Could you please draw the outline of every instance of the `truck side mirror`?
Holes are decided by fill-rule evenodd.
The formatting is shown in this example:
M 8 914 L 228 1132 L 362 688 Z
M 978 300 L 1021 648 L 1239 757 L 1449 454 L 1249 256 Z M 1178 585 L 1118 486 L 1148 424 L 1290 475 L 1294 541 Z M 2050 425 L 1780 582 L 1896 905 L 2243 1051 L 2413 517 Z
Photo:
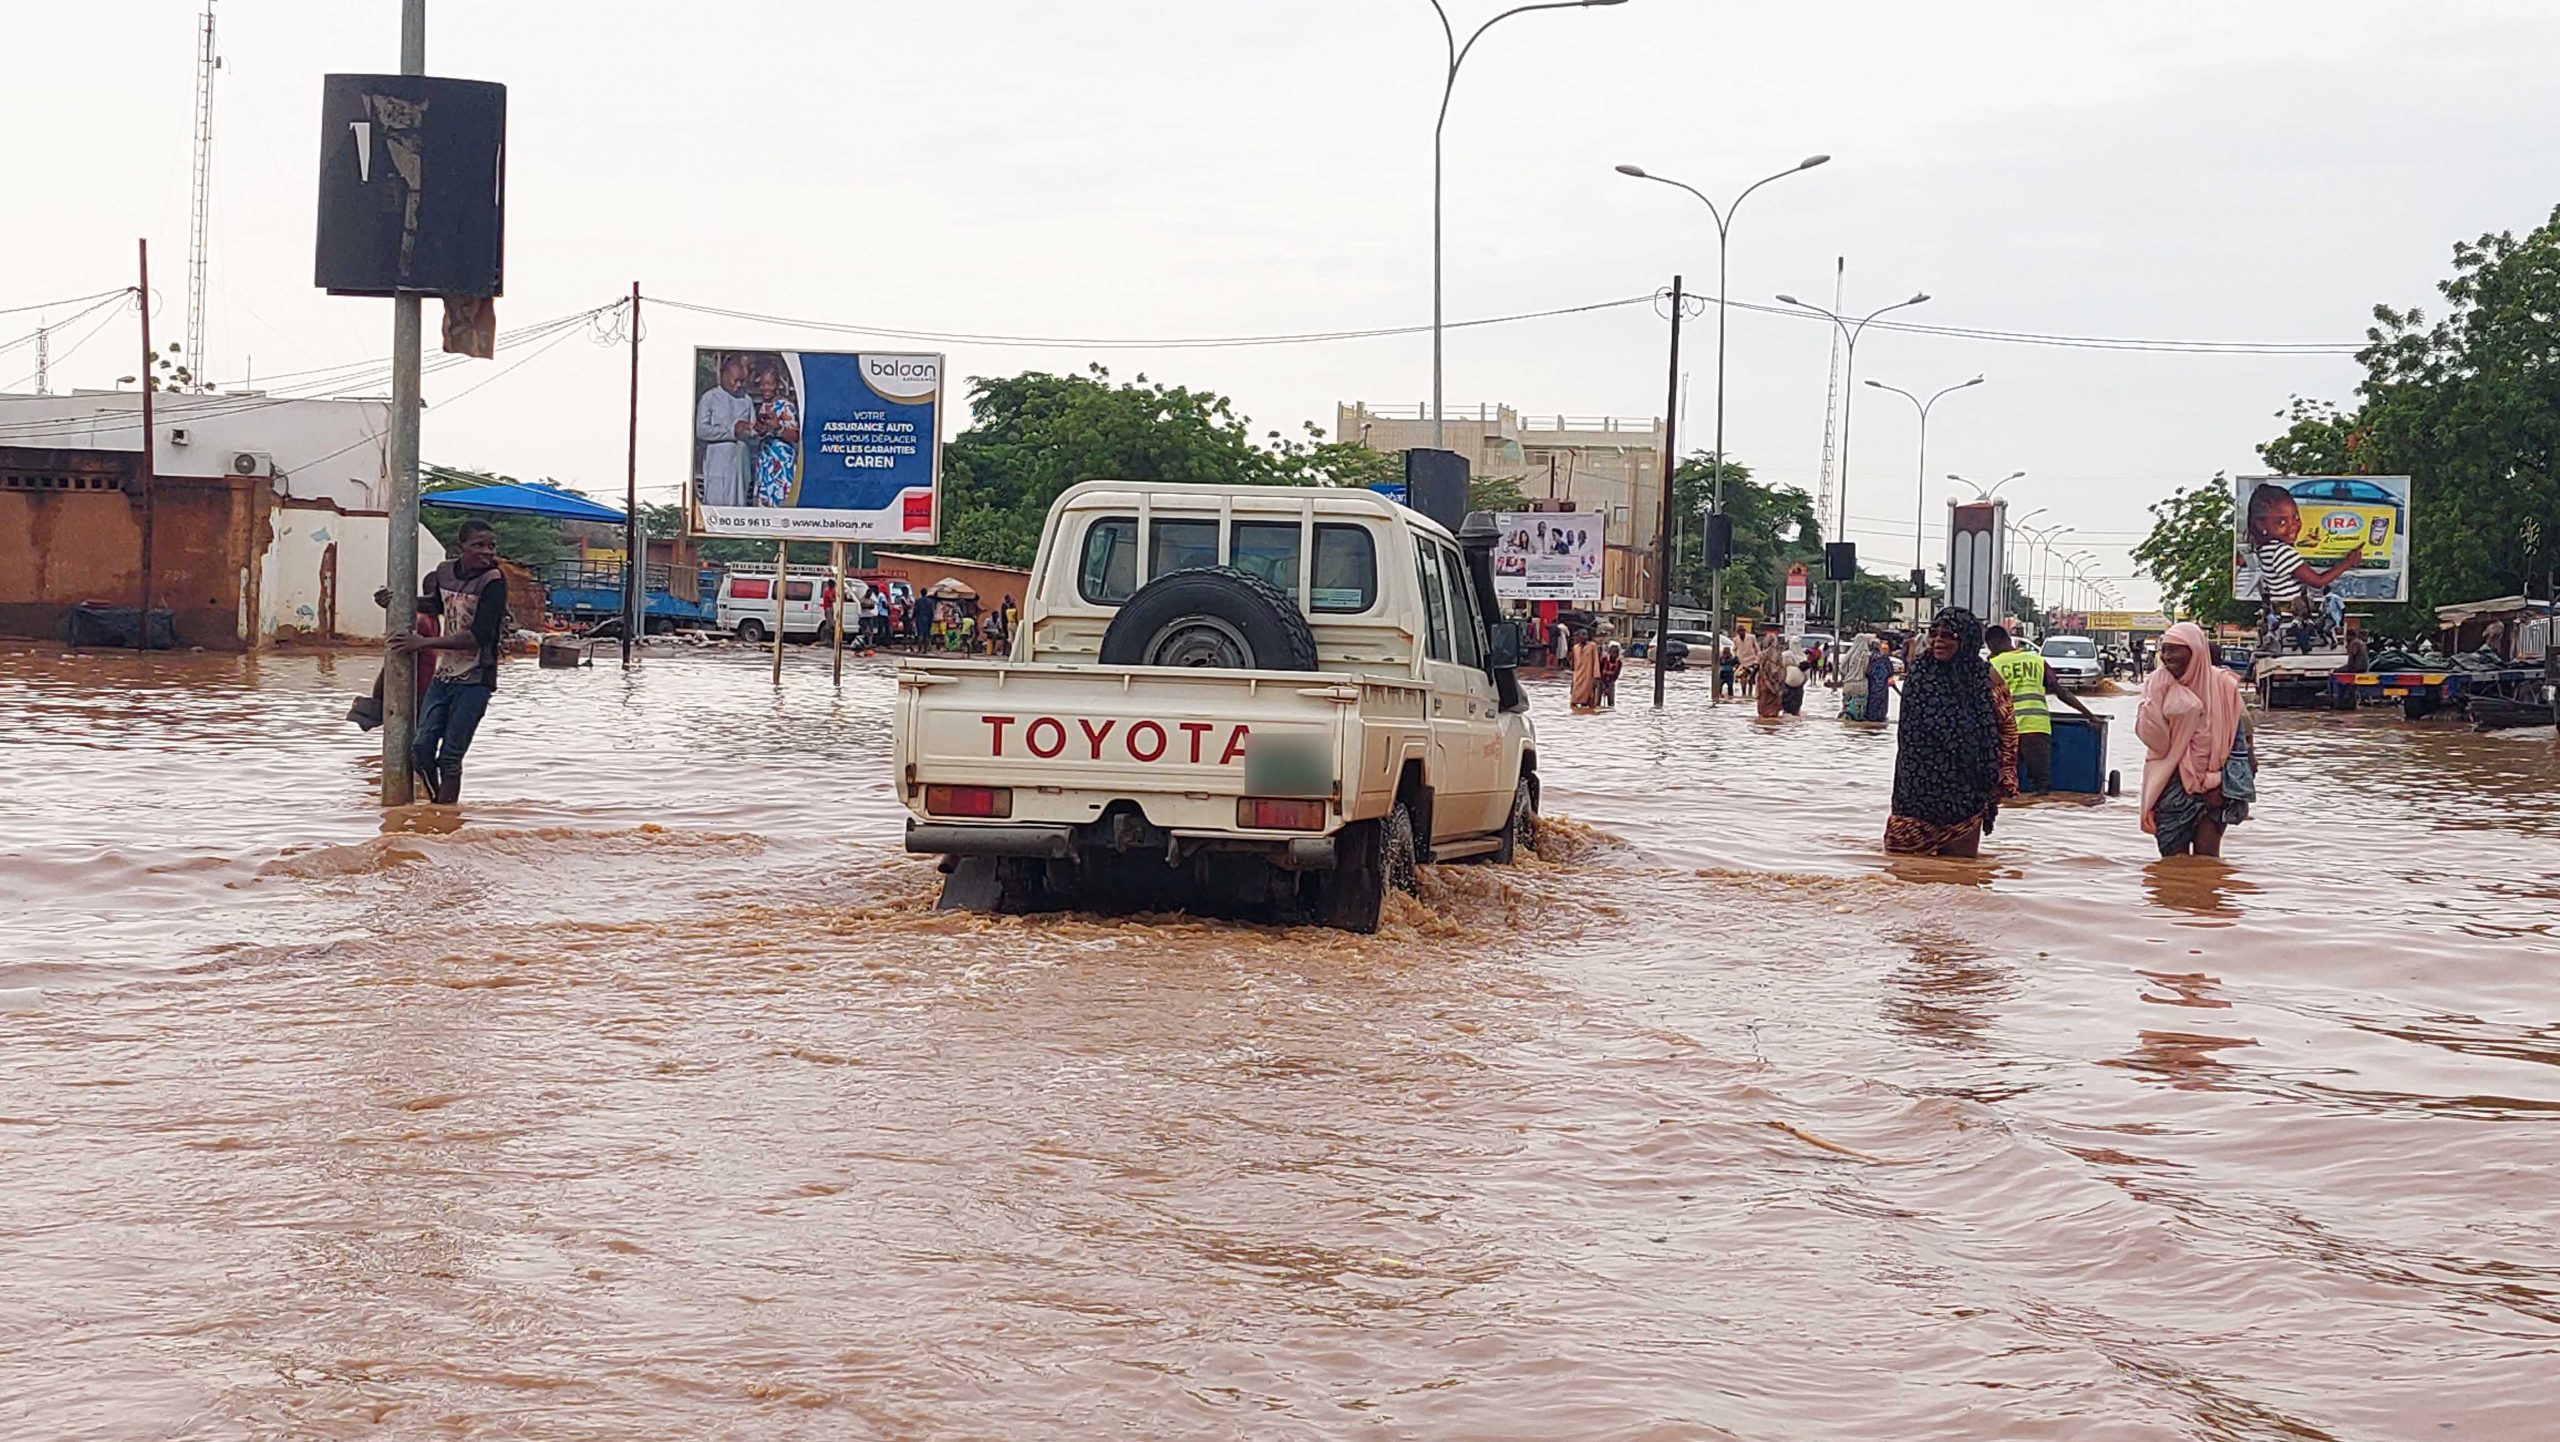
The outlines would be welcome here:
M 1495 669 L 1516 669 L 1520 664 L 1522 653 L 1522 630 L 1519 623 L 1505 621 L 1491 627 L 1489 665 Z

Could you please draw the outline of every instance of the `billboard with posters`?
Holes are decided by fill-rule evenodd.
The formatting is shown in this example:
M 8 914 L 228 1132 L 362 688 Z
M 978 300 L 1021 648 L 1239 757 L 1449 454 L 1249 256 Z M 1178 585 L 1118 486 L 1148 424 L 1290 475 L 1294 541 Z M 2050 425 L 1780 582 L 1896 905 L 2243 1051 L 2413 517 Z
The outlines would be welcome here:
M 1595 601 L 1601 598 L 1605 512 L 1505 512 L 1498 515 L 1499 538 L 1492 558 L 1497 597 L 1512 600 Z
M 938 539 L 939 440 L 944 362 L 940 355 L 763 350 L 697 347 L 690 407 L 688 513 L 694 535 L 931 544 Z
M 2284 609 L 2293 597 L 2335 595 L 2342 602 L 2393 603 L 2409 599 L 2411 480 L 2406 476 L 2253 477 L 2234 479 L 2234 598 L 2244 603 Z

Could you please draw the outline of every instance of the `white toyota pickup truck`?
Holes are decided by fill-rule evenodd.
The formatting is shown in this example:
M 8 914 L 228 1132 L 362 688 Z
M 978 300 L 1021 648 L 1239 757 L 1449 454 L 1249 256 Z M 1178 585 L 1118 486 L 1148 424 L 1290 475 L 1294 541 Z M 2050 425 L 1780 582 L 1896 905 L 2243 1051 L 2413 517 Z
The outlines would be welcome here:
M 1416 864 L 1476 857 L 1505 861 L 1533 843 L 1539 799 L 1535 741 L 1516 676 L 1518 628 L 1498 622 L 1490 569 L 1491 516 L 1471 517 L 1461 536 L 1371 491 L 1096 480 L 1070 487 L 1051 508 L 1010 657 L 1001 661 L 924 658 L 900 664 L 893 752 L 911 852 L 945 857 L 942 906 L 1017 912 L 1073 904 L 1178 906 L 1203 898 L 1270 908 L 1352 931 L 1375 930 L 1388 888 L 1412 889 Z

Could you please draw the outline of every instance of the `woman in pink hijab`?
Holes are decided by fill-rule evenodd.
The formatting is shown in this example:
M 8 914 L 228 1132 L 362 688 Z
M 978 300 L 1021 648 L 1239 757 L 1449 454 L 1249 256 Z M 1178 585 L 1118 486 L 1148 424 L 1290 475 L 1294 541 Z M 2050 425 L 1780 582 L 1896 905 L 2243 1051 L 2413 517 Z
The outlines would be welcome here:
M 2189 621 L 2171 627 L 2158 646 L 2159 665 L 2145 679 L 2134 726 L 2147 751 L 2141 790 L 2143 832 L 2154 835 L 2163 857 L 2188 853 L 2218 857 L 2224 830 L 2245 819 L 2255 795 L 2254 769 L 2237 676 L 2214 661 L 2210 642 L 2199 626 Z

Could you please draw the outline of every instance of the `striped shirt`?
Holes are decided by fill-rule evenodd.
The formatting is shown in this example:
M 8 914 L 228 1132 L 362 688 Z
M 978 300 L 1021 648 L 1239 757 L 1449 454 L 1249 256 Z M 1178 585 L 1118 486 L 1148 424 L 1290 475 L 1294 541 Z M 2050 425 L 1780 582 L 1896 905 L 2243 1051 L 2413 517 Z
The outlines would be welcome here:
M 2300 553 L 2291 543 L 2271 538 L 2255 547 L 2255 562 L 2260 575 L 2261 599 L 2281 605 L 2287 605 L 2302 598 L 2304 589 L 2297 572 L 2302 562 Z

